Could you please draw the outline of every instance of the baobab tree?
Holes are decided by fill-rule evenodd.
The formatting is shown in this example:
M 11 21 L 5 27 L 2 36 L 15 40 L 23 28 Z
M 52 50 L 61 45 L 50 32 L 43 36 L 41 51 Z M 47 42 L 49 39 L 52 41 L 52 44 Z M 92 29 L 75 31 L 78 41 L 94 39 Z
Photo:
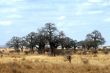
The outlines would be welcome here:
M 46 33 L 47 33 L 46 36 L 47 34 L 47 38 L 46 38 L 49 43 L 51 50 L 51 54 L 54 55 L 56 54 L 54 54 L 54 50 L 55 48 L 53 46 L 53 38 L 55 34 L 55 33 L 57 30 L 56 26 L 54 25 L 56 24 L 50 23 L 46 23 L 44 28 Z
M 94 47 L 95 51 L 99 45 L 103 45 L 105 42 L 105 40 L 100 32 L 96 30 L 95 29 L 92 33 L 88 34 L 87 33 L 86 42 L 88 42 L 87 46 L 89 46 Z

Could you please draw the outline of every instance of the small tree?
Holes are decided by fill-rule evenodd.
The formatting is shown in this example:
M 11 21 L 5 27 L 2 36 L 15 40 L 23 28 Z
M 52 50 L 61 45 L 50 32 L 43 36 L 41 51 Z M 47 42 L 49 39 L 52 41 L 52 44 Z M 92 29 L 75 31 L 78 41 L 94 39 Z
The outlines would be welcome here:
M 71 48 L 75 46 L 74 41 L 75 43 L 75 41 L 69 37 L 65 37 L 65 48 Z M 76 48 L 77 47 L 75 47 L 75 48 Z
M 47 36 L 46 32 L 44 28 L 38 30 L 37 40 L 37 44 L 39 47 L 38 46 L 38 51 L 39 53 L 43 53 L 45 48 L 45 46 L 47 39 L 46 40 Z
M 77 40 L 71 40 L 70 43 L 73 48 L 74 48 L 74 53 L 76 51 L 77 43 L 78 43 Z
M 99 31 L 95 30 L 91 33 L 89 34 L 87 34 L 86 42 L 87 41 L 89 45 L 88 46 L 94 47 L 95 51 L 99 45 L 103 45 L 105 43 L 105 39 L 104 39 Z
M 59 41 L 62 48 L 63 51 L 64 49 L 65 41 L 65 37 L 66 37 L 63 31 L 59 32 Z
M 8 41 L 6 45 L 10 48 L 14 48 L 16 51 L 17 53 L 19 51 L 21 40 L 21 38 L 19 37 L 13 36 L 15 37 L 12 37 L 10 41 Z
M 26 49 L 27 45 L 26 38 L 24 37 L 22 37 L 20 42 L 20 46 L 22 53 L 25 46 Z
M 30 48 L 31 52 L 34 53 L 34 47 L 36 47 L 37 37 L 37 33 L 33 32 L 29 33 L 26 37 L 26 39 L 27 47 Z

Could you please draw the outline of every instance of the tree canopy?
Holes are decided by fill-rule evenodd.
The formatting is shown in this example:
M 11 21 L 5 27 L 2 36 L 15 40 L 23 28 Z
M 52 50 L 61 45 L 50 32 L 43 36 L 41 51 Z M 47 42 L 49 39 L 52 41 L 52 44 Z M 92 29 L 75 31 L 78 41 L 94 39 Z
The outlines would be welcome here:
M 31 32 L 25 36 L 23 37 L 19 37 L 15 36 L 11 38 L 9 42 L 7 42 L 7 46 L 15 48 L 15 50 L 19 50 L 20 47 L 23 52 L 23 48 L 26 47 L 24 48 L 29 48 L 31 51 L 32 52 L 34 53 L 34 49 L 38 49 L 36 50 L 40 53 L 44 53 L 45 49 L 45 46 L 48 45 L 50 46 L 50 50 L 52 55 L 55 55 L 56 51 L 55 53 L 57 47 L 60 46 L 61 46 L 62 50 L 64 50 L 64 48 L 71 49 L 69 48 L 73 48 L 75 51 L 77 46 L 83 46 L 81 47 L 86 48 L 88 49 L 92 47 L 96 49 L 98 49 L 96 48 L 100 45 L 103 45 L 105 42 L 105 40 L 102 35 L 98 30 L 94 30 L 94 31 L 86 35 L 86 39 L 82 41 L 73 40 L 73 39 L 65 35 L 66 34 L 62 31 L 59 31 L 55 25 L 54 23 L 47 23 L 43 26 L 45 27 L 41 27 L 40 30 L 39 28 L 37 32 Z

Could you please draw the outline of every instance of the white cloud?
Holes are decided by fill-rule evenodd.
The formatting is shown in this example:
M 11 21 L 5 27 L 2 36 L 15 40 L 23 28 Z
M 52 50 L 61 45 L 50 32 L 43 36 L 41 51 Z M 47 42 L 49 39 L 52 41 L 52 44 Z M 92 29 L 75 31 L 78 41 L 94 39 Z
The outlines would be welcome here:
M 14 2 L 22 1 L 24 0 L 11 0 L 9 1 Z
M 13 23 L 12 22 L 11 20 L 2 20 L 4 21 L 0 21 L 0 25 L 3 26 L 9 26 Z
M 82 3 L 76 7 L 77 9 L 75 15 L 79 16 L 83 14 L 84 12 L 85 11 L 92 6 L 92 4 L 87 2 L 83 2 L 85 3 Z
M 0 0 L 0 4 L 7 4 L 8 5 L 13 4 L 20 1 L 24 1 L 22 0 Z
M 57 18 L 59 19 L 57 20 L 63 20 L 67 17 L 65 16 L 61 16 Z
M 85 7 L 77 7 L 77 9 L 75 13 L 75 15 L 79 16 L 82 15 L 84 8 Z
M 110 5 L 110 1 L 108 1 L 101 4 L 103 6 L 109 6 Z
M 17 8 L 5 8 L 0 11 L 2 13 L 14 13 L 18 11 Z
M 17 18 L 21 18 L 23 17 L 19 14 L 13 14 L 6 17 L 10 19 Z
M 101 10 L 97 10 L 95 11 L 89 11 L 86 13 L 91 14 L 100 14 L 104 12 Z
M 88 0 L 88 2 L 93 3 L 100 3 L 105 1 L 103 0 Z
M 77 16 L 79 16 L 83 14 L 81 10 L 78 11 L 74 14 Z
M 98 5 L 99 6 L 102 7 L 102 6 L 108 6 L 110 4 L 105 2 L 103 4 L 102 0 L 88 0 L 88 2 L 84 2 L 82 3 L 76 7 L 77 10 L 76 11 L 75 14 L 76 16 L 80 16 L 84 14 L 100 14 L 100 13 L 103 13 L 103 10 L 93 10 L 93 9 L 95 9 L 95 7 Z M 98 4 L 94 4 L 94 3 L 98 3 Z M 92 10 L 92 11 L 91 10 Z
M 97 4 L 101 5 L 102 6 L 106 6 L 110 5 L 110 0 L 88 0 L 88 3 Z
M 106 18 L 105 17 L 104 22 L 110 22 L 110 17 Z
M 86 2 L 81 4 L 83 5 L 81 6 L 91 6 L 92 4 L 93 3 Z

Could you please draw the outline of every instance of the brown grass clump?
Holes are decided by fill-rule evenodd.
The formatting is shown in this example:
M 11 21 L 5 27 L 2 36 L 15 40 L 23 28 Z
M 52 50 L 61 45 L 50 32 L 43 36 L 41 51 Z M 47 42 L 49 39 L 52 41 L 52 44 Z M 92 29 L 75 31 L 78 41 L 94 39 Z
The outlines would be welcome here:
M 71 55 L 68 55 L 64 57 L 64 62 L 68 61 L 69 62 L 71 63 L 72 57 Z
M 81 62 L 82 60 L 83 64 L 89 64 L 89 60 L 87 58 L 83 57 L 81 57 Z
M 94 54 L 93 57 L 97 57 L 97 54 Z
M 24 57 L 20 60 L 25 61 L 27 59 Z

